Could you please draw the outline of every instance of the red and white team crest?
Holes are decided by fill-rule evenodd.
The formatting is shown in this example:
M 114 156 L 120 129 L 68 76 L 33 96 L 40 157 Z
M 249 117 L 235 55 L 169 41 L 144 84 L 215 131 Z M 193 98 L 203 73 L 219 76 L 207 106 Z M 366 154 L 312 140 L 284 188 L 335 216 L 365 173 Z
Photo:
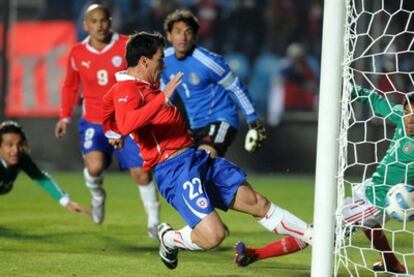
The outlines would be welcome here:
M 122 63 L 122 57 L 120 56 L 114 56 L 112 59 L 112 64 L 116 67 L 120 67 Z
M 206 198 L 202 197 L 201 197 L 199 198 L 198 198 L 196 202 L 199 207 L 203 209 L 207 207 L 208 201 Z

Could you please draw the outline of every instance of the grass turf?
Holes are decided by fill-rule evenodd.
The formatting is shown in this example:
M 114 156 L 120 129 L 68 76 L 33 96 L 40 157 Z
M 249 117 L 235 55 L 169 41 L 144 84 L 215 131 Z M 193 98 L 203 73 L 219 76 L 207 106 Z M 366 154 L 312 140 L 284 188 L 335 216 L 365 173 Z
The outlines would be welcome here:
M 1 196 L 0 209 L 0 276 L 165 276 L 258 276 L 310 276 L 311 248 L 292 255 L 260 261 L 245 268 L 237 268 L 233 262 L 233 244 L 240 240 L 244 241 L 249 245 L 260 246 L 279 238 L 265 230 L 249 216 L 233 212 L 221 213 L 223 219 L 231 230 L 231 234 L 218 249 L 205 252 L 180 252 L 178 269 L 171 271 L 164 267 L 158 256 L 158 243 L 148 238 L 146 228 L 146 217 L 139 199 L 137 189 L 127 174 L 111 173 L 106 176 L 105 185 L 107 192 L 106 218 L 104 224 L 97 226 L 80 214 L 71 214 L 57 204 L 35 184 L 23 174 L 19 176 L 14 188 L 8 195 Z M 257 191 L 261 192 L 274 202 L 309 222 L 313 214 L 313 178 L 299 177 L 264 176 L 252 176 L 249 180 Z M 89 207 L 89 193 L 84 185 L 81 172 L 69 173 L 54 172 L 53 176 L 62 187 L 70 194 L 71 199 Z M 183 226 L 183 222 L 177 213 L 162 200 L 161 220 L 169 223 L 176 228 Z

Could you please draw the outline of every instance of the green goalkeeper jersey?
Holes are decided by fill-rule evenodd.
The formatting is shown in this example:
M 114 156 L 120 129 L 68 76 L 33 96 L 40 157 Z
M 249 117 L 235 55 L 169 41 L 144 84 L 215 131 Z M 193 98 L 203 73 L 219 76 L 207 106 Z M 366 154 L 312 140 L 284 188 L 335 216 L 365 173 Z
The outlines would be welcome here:
M 414 137 L 405 135 L 403 116 L 404 112 L 402 104 L 394 104 L 389 102 L 385 98 L 374 91 L 365 89 L 359 87 L 352 92 L 357 101 L 366 104 L 370 106 L 375 115 L 383 117 L 393 122 L 396 126 L 393 137 L 384 157 L 378 165 L 372 177 L 373 186 L 367 188 L 366 195 L 370 201 L 380 208 L 384 207 L 384 203 L 386 194 L 391 187 L 399 183 L 414 183 Z
M 33 161 L 29 155 L 23 153 L 18 164 L 14 166 L 7 166 L 3 160 L 0 160 L 0 194 L 4 194 L 9 192 L 11 190 L 20 170 L 22 170 L 32 179 L 57 201 L 63 205 L 68 202 L 69 198 L 48 174 L 40 170 L 38 167 Z

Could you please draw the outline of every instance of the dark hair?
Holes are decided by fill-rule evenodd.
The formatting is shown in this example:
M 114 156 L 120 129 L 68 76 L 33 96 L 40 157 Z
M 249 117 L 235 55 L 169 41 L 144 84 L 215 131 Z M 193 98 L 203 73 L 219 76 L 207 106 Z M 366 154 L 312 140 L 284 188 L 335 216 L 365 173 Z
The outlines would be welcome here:
M 137 65 L 140 58 L 143 56 L 150 59 L 152 58 L 159 48 L 163 48 L 165 46 L 165 42 L 164 38 L 160 33 L 156 32 L 151 33 L 145 32 L 141 32 L 133 34 L 129 38 L 126 48 L 126 59 L 128 67 L 133 67 Z
M 1 144 L 3 139 L 3 135 L 9 133 L 18 134 L 22 137 L 22 141 L 25 153 L 29 151 L 29 147 L 28 145 L 26 136 L 22 128 L 17 122 L 9 120 L 6 121 L 2 122 L 0 125 L 0 146 Z
M 194 34 L 198 35 L 199 28 L 199 24 L 198 20 L 191 11 L 179 9 L 168 15 L 164 22 L 164 28 L 165 32 L 171 32 L 174 24 L 177 22 L 183 22 L 189 26 L 193 30 Z
M 404 109 L 407 104 L 414 105 L 414 92 L 409 92 L 411 93 L 407 93 L 404 98 L 403 105 L 403 107 Z

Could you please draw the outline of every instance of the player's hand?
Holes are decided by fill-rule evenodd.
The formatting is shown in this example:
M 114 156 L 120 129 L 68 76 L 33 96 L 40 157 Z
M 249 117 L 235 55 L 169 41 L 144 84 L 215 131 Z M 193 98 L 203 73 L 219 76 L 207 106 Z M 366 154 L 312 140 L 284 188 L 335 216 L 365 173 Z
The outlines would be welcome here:
M 68 211 L 73 212 L 81 213 L 85 215 L 86 217 L 90 219 L 91 218 L 91 214 L 90 210 L 85 208 L 79 204 L 75 202 L 71 201 L 64 207 L 68 210 Z
M 181 84 L 182 80 L 183 74 L 182 72 L 178 72 L 177 74 L 173 76 L 165 87 L 163 92 L 166 98 L 169 99 L 170 99 L 177 87 Z
M 108 140 L 110 144 L 115 148 L 113 149 L 122 149 L 124 145 L 124 139 L 122 136 L 121 138 L 115 139 L 110 139 Z
M 67 130 L 67 128 L 68 122 L 65 121 L 61 119 L 56 123 L 55 130 L 55 134 L 56 138 L 60 138 L 64 136 L 66 134 Z
M 249 129 L 246 135 L 245 140 L 245 147 L 246 151 L 250 152 L 250 153 L 255 151 L 261 147 L 264 141 L 267 137 L 265 127 L 264 129 L 264 125 L 260 120 L 256 120 L 248 123 Z

